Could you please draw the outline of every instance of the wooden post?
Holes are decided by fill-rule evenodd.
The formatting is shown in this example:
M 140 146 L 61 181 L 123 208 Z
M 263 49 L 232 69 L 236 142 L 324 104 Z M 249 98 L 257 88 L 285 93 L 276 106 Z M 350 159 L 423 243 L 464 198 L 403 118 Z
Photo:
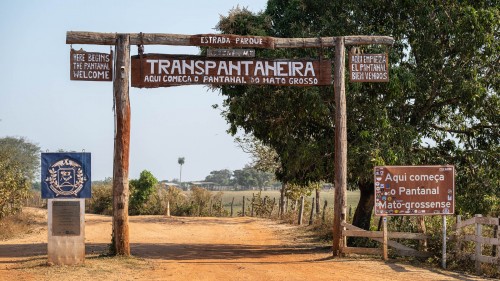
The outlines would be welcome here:
M 313 223 L 313 218 L 315 206 L 315 199 L 313 196 L 312 200 L 311 211 L 309 221 L 309 225 L 312 225 Z
M 324 224 L 326 217 L 326 211 L 328 203 L 328 202 L 326 199 L 324 202 L 322 214 L 322 221 Z
M 221 197 L 220 201 L 219 214 L 220 217 L 222 217 L 223 209 L 223 202 Z
M 302 225 L 303 212 L 304 208 L 304 196 L 301 196 L 301 200 L 300 207 L 298 215 L 298 225 Z
M 457 254 L 460 254 L 462 247 L 461 230 L 461 215 L 457 215 L 456 220 L 456 234 L 455 238 L 456 242 L 456 246 L 455 250 Z
M 243 196 L 242 205 L 242 216 L 245 217 L 245 196 Z
M 480 214 L 476 214 L 475 216 L 476 220 L 475 223 L 476 227 L 475 234 L 476 239 L 475 243 L 475 266 L 476 274 L 481 275 L 482 273 L 480 257 L 482 253 L 482 245 L 481 241 L 482 233 L 482 224 L 480 224 L 477 220 L 477 218 L 479 218 L 483 216 Z
M 442 247 L 442 262 L 441 264 L 443 269 L 446 269 L 446 261 L 447 257 L 446 253 L 447 235 L 447 228 L 446 215 L 443 215 L 442 218 L 442 223 L 443 231 L 442 236 L 443 234 Z
M 387 217 L 383 217 L 383 255 L 383 260 L 386 261 L 388 260 L 388 236 L 387 221 Z
M 273 198 L 273 203 L 269 216 L 270 219 L 272 216 L 273 211 L 275 207 L 276 202 L 276 198 Z
M 130 256 L 129 234 L 128 213 L 129 185 L 129 155 L 130 133 L 130 111 L 129 88 L 130 50 L 129 35 L 125 34 L 118 34 L 116 40 L 116 56 L 115 69 L 116 73 L 113 84 L 115 111 L 115 134 L 114 153 L 113 176 L 113 235 L 115 251 L 117 255 Z
M 347 134 L 345 85 L 345 56 L 344 37 L 337 37 L 335 43 L 334 75 L 335 113 L 335 165 L 334 169 L 335 175 L 335 190 L 333 236 L 333 256 L 339 257 L 341 253 L 340 250 L 342 242 L 342 229 L 341 225 L 345 220 L 346 207 L 347 171 Z
M 168 199 L 167 204 L 167 212 L 166 213 L 167 217 L 168 217 L 172 216 L 170 214 L 170 203 Z
M 232 198 L 231 207 L 231 214 L 230 212 L 232 218 L 233 216 L 233 209 L 234 201 L 234 197 Z
M 254 217 L 254 206 L 255 198 L 254 194 L 252 194 L 251 209 L 251 217 Z
M 315 205 L 316 210 L 316 214 L 319 218 L 320 212 L 320 189 L 321 187 L 316 189 L 316 207 Z
M 267 202 L 267 197 L 264 197 L 264 199 L 262 205 L 260 209 L 261 209 L 260 217 L 263 217 L 264 214 L 267 210 L 267 206 L 266 208 Z
M 286 183 L 282 183 L 282 186 L 280 190 L 280 198 L 279 205 L 280 203 L 279 210 L 279 219 L 283 219 L 283 216 L 286 211 L 285 208 L 286 201 L 285 200 L 285 195 Z
M 498 238 L 499 236 L 499 232 L 500 218 L 498 218 L 498 222 L 497 224 L 493 226 L 493 238 Z M 498 244 L 497 246 L 496 244 L 492 246 L 492 257 L 498 257 Z
M 417 216 L 417 222 L 418 228 L 421 233 L 425 234 L 427 233 L 426 229 L 425 220 L 425 216 Z M 419 240 L 419 250 L 422 251 L 427 252 L 428 244 L 427 238 L 426 238 L 422 240 Z

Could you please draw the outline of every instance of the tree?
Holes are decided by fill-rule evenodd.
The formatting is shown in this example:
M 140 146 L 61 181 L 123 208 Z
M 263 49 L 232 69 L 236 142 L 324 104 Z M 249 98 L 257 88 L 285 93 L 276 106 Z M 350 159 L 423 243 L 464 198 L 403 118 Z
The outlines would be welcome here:
M 370 45 L 362 50 L 368 53 L 389 52 L 390 83 L 347 83 L 348 178 L 349 188 L 360 188 L 361 196 L 354 218 L 354 224 L 368 229 L 373 205 L 373 166 L 379 165 L 456 164 L 457 173 L 457 210 L 462 213 L 491 213 L 498 204 L 500 191 L 499 161 L 500 157 L 499 111 L 500 99 L 498 94 L 499 44 L 498 33 L 500 18 L 498 5 L 491 1 L 430 2 L 421 0 L 411 2 L 391 1 L 285 1 L 269 0 L 265 12 L 254 14 L 244 9 L 235 9 L 221 19 L 217 27 L 223 33 L 262 35 L 281 37 L 309 37 L 372 34 L 393 36 L 396 42 L 390 50 Z M 259 86 L 221 86 L 221 91 L 225 98 L 225 115 L 230 124 L 230 132 L 235 133 L 239 129 L 252 134 L 258 139 L 275 150 L 280 158 L 281 166 L 277 173 L 279 179 L 301 184 L 323 180 L 333 182 L 333 118 L 335 112 L 332 87 L 312 87 L 306 88 Z M 331 58 L 332 50 L 324 47 L 323 50 L 257 50 L 257 56 L 284 58 L 317 57 Z
M 272 174 L 267 172 L 262 172 L 257 170 L 250 166 L 247 166 L 240 170 L 235 170 L 233 173 L 234 179 L 234 183 L 246 189 L 252 189 L 253 187 L 257 187 L 261 189 L 270 184 L 274 178 Z
M 224 169 L 222 170 L 212 171 L 211 170 L 210 175 L 206 176 L 205 181 L 209 182 L 213 182 L 221 186 L 229 186 L 231 183 L 232 171 L 228 170 L 229 169 Z
M 20 211 L 22 207 L 22 202 L 27 196 L 32 183 L 34 181 L 39 169 L 39 153 L 40 149 L 37 145 L 30 142 L 23 138 L 17 138 L 8 137 L 0 139 L 0 219 L 6 216 Z
M 182 167 L 185 162 L 185 158 L 183 157 L 179 157 L 178 159 L 178 163 L 180 166 L 180 174 L 179 181 L 181 185 L 182 183 Z
M 144 205 L 154 190 L 155 186 L 157 185 L 158 181 L 151 172 L 145 170 L 141 172 L 139 179 L 130 180 L 130 187 L 131 191 L 130 192 L 131 196 L 129 197 L 130 215 L 140 215 L 144 210 Z

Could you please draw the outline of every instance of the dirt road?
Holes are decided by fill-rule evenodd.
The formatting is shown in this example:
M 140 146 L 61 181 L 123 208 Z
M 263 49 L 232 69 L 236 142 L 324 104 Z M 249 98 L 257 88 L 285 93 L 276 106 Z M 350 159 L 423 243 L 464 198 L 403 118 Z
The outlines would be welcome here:
M 133 258 L 112 258 L 98 256 L 106 250 L 111 237 L 111 217 L 86 214 L 86 258 L 85 265 L 77 266 L 47 266 L 47 246 L 46 213 L 42 210 L 31 209 L 40 220 L 37 230 L 23 237 L 0 242 L 0 280 L 159 280 L 392 280 L 474 280 L 482 279 L 434 269 L 419 268 L 406 264 L 391 262 L 385 263 L 377 259 L 366 259 L 354 258 L 332 259 L 328 248 L 309 243 L 294 227 L 265 220 L 250 218 L 168 218 L 160 216 L 139 216 L 130 218 L 130 236 Z

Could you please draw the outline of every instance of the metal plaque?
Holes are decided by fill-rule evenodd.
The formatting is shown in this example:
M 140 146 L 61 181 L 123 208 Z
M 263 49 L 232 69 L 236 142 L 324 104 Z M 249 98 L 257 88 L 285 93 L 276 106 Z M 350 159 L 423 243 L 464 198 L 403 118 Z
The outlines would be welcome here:
M 52 236 L 80 236 L 80 201 L 52 201 Z
M 378 166 L 374 168 L 375 196 L 375 215 L 380 216 L 407 215 L 438 215 L 453 214 L 455 202 L 454 166 L 447 165 L 445 166 Z

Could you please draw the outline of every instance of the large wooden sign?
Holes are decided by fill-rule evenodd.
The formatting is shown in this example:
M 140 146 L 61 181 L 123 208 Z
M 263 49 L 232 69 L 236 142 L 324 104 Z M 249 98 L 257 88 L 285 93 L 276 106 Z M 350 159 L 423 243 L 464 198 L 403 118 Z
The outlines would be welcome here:
M 374 168 L 375 186 L 375 215 L 380 216 L 407 215 L 423 215 L 454 214 L 454 208 L 455 191 L 454 180 L 454 166 L 445 165 L 447 166 L 378 166 Z
M 214 85 L 231 84 L 246 84 L 302 86 L 332 85 L 331 61 L 305 60 L 261 60 L 218 58 L 207 58 L 199 56 L 186 56 L 154 54 L 140 56 L 132 56 L 132 70 L 131 83 L 133 87 L 144 88 L 151 88 L 195 84 L 210 84 Z
M 113 53 L 104 53 L 88 52 L 81 50 L 78 51 L 71 49 L 70 54 L 70 80 L 99 81 L 112 81 L 113 79 L 112 73 Z
M 382 54 L 357 54 L 350 52 L 349 55 L 350 82 L 389 82 L 388 57 L 386 53 Z
M 272 37 L 252 36 L 227 35 L 217 34 L 201 34 L 199 35 L 192 35 L 190 38 L 190 44 L 194 46 L 224 47 L 229 47 L 244 48 L 248 47 L 253 48 L 263 48 L 274 49 L 274 41 Z

